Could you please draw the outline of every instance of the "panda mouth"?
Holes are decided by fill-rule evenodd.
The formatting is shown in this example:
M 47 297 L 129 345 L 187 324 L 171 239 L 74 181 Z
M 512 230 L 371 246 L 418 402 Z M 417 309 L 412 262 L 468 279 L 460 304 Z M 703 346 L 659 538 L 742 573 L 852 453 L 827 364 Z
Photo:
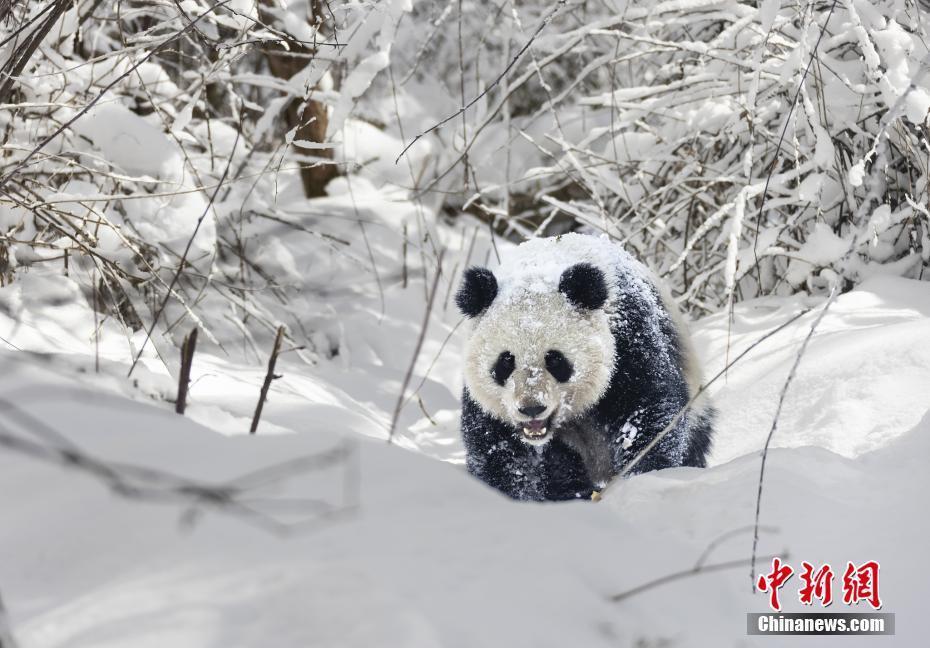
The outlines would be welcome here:
M 545 419 L 535 419 L 522 422 L 522 430 L 523 440 L 532 444 L 537 444 L 541 442 L 546 441 L 549 435 L 551 416 Z

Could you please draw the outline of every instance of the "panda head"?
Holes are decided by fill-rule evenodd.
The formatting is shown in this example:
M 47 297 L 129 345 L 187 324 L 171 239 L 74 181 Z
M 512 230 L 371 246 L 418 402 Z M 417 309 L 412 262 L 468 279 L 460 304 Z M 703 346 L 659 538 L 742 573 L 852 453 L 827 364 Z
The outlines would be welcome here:
M 471 267 L 465 274 L 455 300 L 463 314 L 475 322 L 465 350 L 465 383 L 472 398 L 488 413 L 513 427 L 522 440 L 533 445 L 544 445 L 564 426 L 583 414 L 600 400 L 608 387 L 614 369 L 615 349 L 608 316 L 604 309 L 609 294 L 604 274 L 592 264 L 580 263 L 567 268 L 559 277 L 558 284 L 532 280 L 509 286 L 505 294 L 499 295 L 497 279 L 489 269 Z

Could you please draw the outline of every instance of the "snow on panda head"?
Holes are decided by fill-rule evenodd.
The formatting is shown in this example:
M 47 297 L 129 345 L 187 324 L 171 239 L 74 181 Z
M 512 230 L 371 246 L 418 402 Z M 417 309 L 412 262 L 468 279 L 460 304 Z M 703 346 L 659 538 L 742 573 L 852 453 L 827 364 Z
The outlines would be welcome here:
M 519 430 L 522 441 L 535 445 L 546 444 L 561 426 L 584 413 L 599 401 L 608 387 L 614 369 L 615 351 L 609 315 L 604 308 L 609 295 L 604 273 L 592 263 L 583 262 L 570 265 L 554 277 L 551 268 L 523 267 L 517 270 L 517 277 L 499 286 L 495 275 L 487 268 L 471 268 L 465 272 L 456 302 L 462 312 L 475 322 L 465 350 L 465 382 L 471 396 L 486 412 Z

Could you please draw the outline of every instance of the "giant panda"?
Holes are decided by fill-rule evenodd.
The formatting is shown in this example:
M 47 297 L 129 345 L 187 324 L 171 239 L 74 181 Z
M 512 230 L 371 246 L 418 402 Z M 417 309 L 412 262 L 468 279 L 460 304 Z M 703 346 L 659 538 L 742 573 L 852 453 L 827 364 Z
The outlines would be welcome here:
M 669 296 L 647 268 L 606 237 L 571 233 L 549 238 L 532 239 L 510 250 L 495 273 L 482 266 L 465 270 L 455 304 L 471 322 L 464 353 L 464 383 L 461 424 L 468 472 L 517 500 L 561 500 L 588 499 L 613 478 L 697 396 L 675 427 L 648 452 L 629 474 L 677 466 L 704 467 L 710 447 L 714 412 L 708 401 L 699 394 L 701 375 L 683 322 Z

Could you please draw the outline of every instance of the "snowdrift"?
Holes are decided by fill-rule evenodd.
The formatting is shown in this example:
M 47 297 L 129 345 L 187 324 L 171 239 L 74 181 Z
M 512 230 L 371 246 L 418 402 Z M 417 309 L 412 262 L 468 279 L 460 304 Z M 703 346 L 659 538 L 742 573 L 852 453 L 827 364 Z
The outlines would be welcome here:
M 767 610 L 765 595 L 751 593 L 749 557 L 762 445 L 787 371 L 823 299 L 798 297 L 738 304 L 732 326 L 721 315 L 696 324 L 696 337 L 711 374 L 742 349 L 806 306 L 812 311 L 760 345 L 714 386 L 721 419 L 712 468 L 666 470 L 626 480 L 599 504 L 531 504 L 510 502 L 468 476 L 461 465 L 385 443 L 352 392 L 336 389 L 300 417 L 285 398 L 268 407 L 278 433 L 297 428 L 298 434 L 222 435 L 167 410 L 99 388 L 103 379 L 76 380 L 60 358 L 4 354 L 3 399 L 40 419 L 89 455 L 113 465 L 142 465 L 202 484 L 247 483 L 241 502 L 279 519 L 296 520 L 287 503 L 314 497 L 337 506 L 335 513 L 310 505 L 300 514 L 314 521 L 283 536 L 249 515 L 180 497 L 138 501 L 114 494 L 96 475 L 6 450 L 0 452 L 0 499 L 5 531 L 0 536 L 0 585 L 17 637 L 24 648 L 396 646 L 753 646 L 772 641 L 745 636 L 746 612 Z M 878 278 L 837 299 L 817 331 L 791 387 L 766 468 L 759 556 L 778 554 L 793 564 L 880 561 L 883 611 L 897 613 L 897 636 L 846 638 L 843 645 L 923 646 L 922 605 L 930 596 L 924 548 L 930 527 L 922 495 L 929 489 L 930 417 L 927 412 L 930 320 L 930 287 L 917 281 Z M 340 448 L 348 440 L 353 463 L 267 481 L 243 476 L 305 455 Z M 4 408 L 1 431 L 8 436 L 51 442 Z M 457 447 L 454 420 L 433 429 L 427 449 Z M 734 561 L 736 566 L 649 585 L 658 578 L 693 568 L 700 561 L 707 566 Z M 786 611 L 801 611 L 795 589 L 787 585 L 781 597 Z M 790 638 L 791 645 L 832 645 L 832 638 Z M 415 448 L 417 435 L 404 433 L 405 445 Z M 646 589 L 612 602 L 611 598 L 647 585 Z

